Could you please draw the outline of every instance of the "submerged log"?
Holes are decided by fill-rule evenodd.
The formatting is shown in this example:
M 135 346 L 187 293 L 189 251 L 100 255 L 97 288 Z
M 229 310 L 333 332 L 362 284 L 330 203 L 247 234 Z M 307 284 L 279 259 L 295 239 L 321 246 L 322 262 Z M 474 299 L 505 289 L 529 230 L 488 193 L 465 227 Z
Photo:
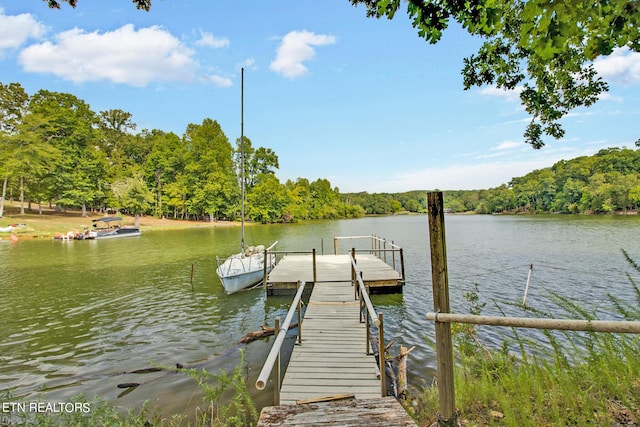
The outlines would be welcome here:
M 274 335 L 274 327 L 261 326 L 261 330 L 247 333 L 239 342 L 242 343 L 248 343 L 264 337 Z M 289 325 L 289 330 L 297 327 L 298 325 L 297 323 L 293 323 Z

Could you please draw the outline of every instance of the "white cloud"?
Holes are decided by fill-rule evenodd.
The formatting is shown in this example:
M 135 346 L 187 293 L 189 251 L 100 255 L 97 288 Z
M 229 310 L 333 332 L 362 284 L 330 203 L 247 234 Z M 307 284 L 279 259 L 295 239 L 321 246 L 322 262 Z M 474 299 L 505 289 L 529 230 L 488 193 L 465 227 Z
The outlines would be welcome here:
M 494 147 L 490 149 L 493 150 L 507 150 L 515 148 L 520 148 L 524 146 L 523 142 L 521 141 L 505 141 Z
M 39 39 L 45 34 L 45 27 L 41 24 L 37 22 L 31 14 L 23 14 L 12 16 L 4 15 L 4 11 L 0 8 L 0 56 L 3 50 L 19 48 L 30 39 Z
M 533 170 L 551 166 L 557 159 L 542 159 L 538 160 L 503 162 L 494 162 L 470 164 L 459 164 L 443 167 L 435 167 L 417 171 L 402 173 L 385 180 L 381 187 L 374 191 L 386 191 L 390 192 L 403 191 L 410 189 L 416 189 L 465 190 L 493 188 L 509 182 L 512 178 L 524 175 Z
M 231 87 L 233 84 L 232 80 L 228 78 L 217 75 L 208 75 L 204 77 L 205 80 L 213 84 L 218 87 Z
M 523 143 L 518 143 L 525 147 L 523 152 L 516 151 L 516 155 L 511 151 L 502 153 L 503 157 L 496 155 L 489 155 L 485 158 L 481 156 L 473 156 L 474 163 L 461 163 L 439 167 L 428 167 L 411 171 L 397 172 L 387 175 L 369 176 L 363 173 L 354 180 L 353 174 L 335 180 L 341 191 L 396 192 L 415 190 L 462 190 L 485 189 L 497 187 L 503 184 L 507 184 L 515 177 L 521 177 L 535 170 L 550 167 L 562 159 L 567 160 L 585 155 L 592 155 L 603 148 L 612 146 L 611 141 L 599 140 L 598 141 L 584 142 L 577 146 L 563 146 L 569 141 L 559 142 L 554 146 L 546 147 L 540 151 L 529 148 Z M 511 141 L 499 144 L 515 148 Z
M 283 37 L 282 41 L 277 51 L 276 57 L 270 64 L 269 68 L 275 72 L 289 78 L 294 78 L 302 76 L 308 73 L 308 69 L 303 64 L 304 61 L 309 61 L 315 57 L 315 51 L 313 47 L 334 44 L 336 40 L 335 36 L 317 34 L 306 31 L 291 31 Z
M 486 96 L 499 97 L 505 99 L 509 101 L 520 101 L 520 94 L 524 88 L 522 86 L 518 86 L 512 90 L 508 90 L 503 88 L 499 88 L 495 86 L 490 86 L 482 88 L 479 92 L 480 94 Z
M 597 58 L 594 62 L 594 67 L 601 76 L 628 85 L 640 84 L 640 53 L 631 51 L 627 48 L 616 48 L 610 55 Z
M 243 68 L 254 71 L 258 70 L 258 66 L 255 63 L 255 59 L 253 58 L 248 58 L 237 65 L 236 69 L 239 71 Z
M 230 43 L 229 39 L 225 38 L 221 38 L 215 37 L 212 33 L 201 32 L 201 38 L 195 43 L 199 46 L 203 46 L 215 48 L 219 48 L 228 47 Z
M 77 83 L 92 81 L 108 81 L 142 87 L 152 82 L 179 81 L 192 81 L 198 67 L 192 57 L 194 53 L 166 30 L 157 26 L 136 30 L 131 23 L 110 32 L 100 33 L 96 32 L 88 33 L 76 28 L 56 35 L 54 43 L 49 41 L 27 47 L 21 53 L 19 59 L 26 72 L 49 73 Z

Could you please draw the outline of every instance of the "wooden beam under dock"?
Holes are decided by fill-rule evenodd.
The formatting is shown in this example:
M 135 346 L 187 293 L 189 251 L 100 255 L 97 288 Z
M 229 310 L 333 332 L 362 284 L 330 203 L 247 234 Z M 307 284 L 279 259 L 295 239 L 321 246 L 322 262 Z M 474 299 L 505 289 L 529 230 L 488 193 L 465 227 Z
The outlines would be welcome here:
M 267 407 L 262 410 L 257 427 L 283 427 L 287 426 L 314 427 L 320 425 L 324 426 L 363 427 L 417 427 L 416 423 L 412 420 L 395 398 L 391 397 L 358 400 L 354 399 L 339 400 L 328 402 L 321 402 L 298 405 L 287 405 L 272 407 Z

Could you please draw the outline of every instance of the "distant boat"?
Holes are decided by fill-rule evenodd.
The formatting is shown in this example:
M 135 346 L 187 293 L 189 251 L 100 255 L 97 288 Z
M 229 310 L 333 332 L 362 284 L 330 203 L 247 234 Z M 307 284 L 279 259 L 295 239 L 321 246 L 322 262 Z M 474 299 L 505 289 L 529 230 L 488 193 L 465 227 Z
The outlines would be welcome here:
M 230 256 L 223 261 L 217 257 L 217 267 L 216 272 L 227 294 L 230 294 L 252 286 L 258 283 L 262 280 L 264 274 L 265 264 L 268 273 L 275 266 L 276 260 L 275 254 L 268 255 L 266 261 L 264 255 L 265 247 L 262 245 L 245 247 L 245 234 L 244 230 L 245 218 L 244 210 L 245 204 L 245 181 L 244 124 L 243 116 L 244 106 L 244 68 L 241 75 L 241 160 L 241 197 L 242 201 L 241 208 L 241 252 Z M 272 250 L 278 242 L 275 242 L 267 248 L 267 251 Z
M 121 226 L 122 218 L 120 217 L 104 217 L 102 218 L 92 220 L 93 226 L 93 230 L 88 230 L 88 232 L 84 234 L 85 238 L 92 239 L 92 238 L 99 239 L 127 237 L 140 236 L 141 232 L 138 226 Z

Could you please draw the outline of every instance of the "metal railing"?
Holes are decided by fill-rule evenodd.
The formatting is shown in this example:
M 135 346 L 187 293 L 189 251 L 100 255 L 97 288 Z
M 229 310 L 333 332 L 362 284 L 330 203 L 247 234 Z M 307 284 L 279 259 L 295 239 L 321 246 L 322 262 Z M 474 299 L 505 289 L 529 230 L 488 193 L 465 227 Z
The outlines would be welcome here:
M 264 390 L 271 374 L 275 367 L 273 379 L 274 385 L 274 405 L 279 405 L 280 401 L 280 358 L 281 348 L 294 315 L 297 310 L 298 316 L 298 331 L 297 336 L 299 346 L 302 342 L 302 324 L 301 307 L 302 303 L 301 298 L 305 288 L 306 282 L 298 282 L 298 288 L 295 296 L 285 318 L 284 322 L 280 326 L 280 317 L 276 317 L 275 328 L 276 337 L 270 352 L 256 381 L 255 387 L 259 390 Z
M 316 252 L 315 248 L 310 251 L 282 251 L 268 250 L 271 248 L 267 248 L 264 254 L 266 260 L 268 256 L 273 256 L 277 260 L 279 254 L 281 258 L 287 255 L 312 255 L 312 281 L 314 284 L 317 280 L 317 273 Z M 265 266 L 263 272 L 263 286 L 266 291 L 268 286 L 267 281 L 269 272 L 266 265 Z
M 371 355 L 370 339 L 371 337 L 370 324 L 370 320 L 377 329 L 378 335 L 378 352 L 381 388 L 381 397 L 386 397 L 386 384 L 385 355 L 386 349 L 384 339 L 384 322 L 382 313 L 376 313 L 363 280 L 362 279 L 362 273 L 358 268 L 352 252 L 350 258 L 351 262 L 354 291 L 354 297 L 360 301 L 360 322 L 365 322 L 366 334 L 366 354 Z M 365 309 L 365 315 L 363 320 L 363 309 Z
M 390 242 L 384 238 L 373 235 L 363 236 L 334 236 L 334 254 L 337 255 L 339 246 L 338 244 L 339 240 L 370 240 L 370 248 L 352 248 L 352 252 L 361 253 L 368 253 L 376 256 L 382 260 L 399 273 L 400 273 L 403 284 L 405 280 L 405 271 L 403 249 L 392 241 Z

